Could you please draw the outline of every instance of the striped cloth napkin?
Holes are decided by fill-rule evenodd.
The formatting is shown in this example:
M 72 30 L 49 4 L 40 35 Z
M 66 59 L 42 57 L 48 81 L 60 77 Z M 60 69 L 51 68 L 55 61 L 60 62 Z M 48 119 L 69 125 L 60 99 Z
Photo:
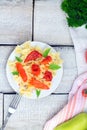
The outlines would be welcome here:
M 78 74 L 79 74 L 81 75 L 77 77 L 74 82 L 71 90 L 69 94 L 68 101 L 67 105 L 51 119 L 46 123 L 43 130 L 52 130 L 58 125 L 70 119 L 74 116 L 80 113 L 80 112 L 87 111 L 87 98 L 82 95 L 82 91 L 83 89 L 87 89 L 87 64 L 85 54 L 87 50 L 86 51 L 87 47 L 87 28 L 86 30 L 84 26 L 80 27 L 76 29 L 74 29 L 70 28 L 70 32 L 71 34 L 72 40 L 74 44 L 76 55 L 76 60 L 77 64 Z

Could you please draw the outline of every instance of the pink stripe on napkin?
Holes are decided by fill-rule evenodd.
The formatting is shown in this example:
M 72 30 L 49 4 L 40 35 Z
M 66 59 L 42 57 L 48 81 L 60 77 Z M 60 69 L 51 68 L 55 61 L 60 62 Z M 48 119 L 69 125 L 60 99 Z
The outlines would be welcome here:
M 86 88 L 87 90 L 87 57 L 85 57 L 85 53 L 87 50 L 87 29 L 85 29 L 85 26 L 80 26 L 82 27 L 74 28 L 69 28 L 71 36 L 75 49 L 76 56 L 76 60 L 78 72 L 78 74 L 82 74 L 74 81 L 74 83 L 71 90 L 69 94 L 68 101 L 67 105 L 51 119 L 46 123 L 43 130 L 52 130 L 58 125 L 71 118 L 79 113 L 84 111 L 87 110 L 87 100 L 86 98 L 82 96 L 82 90 Z
M 78 92 L 78 90 L 81 86 L 87 82 L 87 72 L 86 72 L 82 74 L 81 74 L 74 82 L 71 90 L 69 94 L 68 100 L 69 100 L 73 97 L 76 92 L 77 90 Z
M 71 118 L 84 110 L 85 105 L 87 98 L 82 95 L 82 91 L 83 89 L 87 89 L 87 78 L 86 80 L 87 76 L 87 72 L 83 74 L 78 77 L 75 81 L 73 85 L 73 90 L 70 92 L 74 92 L 72 94 L 70 93 L 72 95 L 70 95 L 68 104 L 59 112 L 50 120 L 46 123 L 43 130 L 52 130 L 58 125 L 65 121 L 70 119 Z

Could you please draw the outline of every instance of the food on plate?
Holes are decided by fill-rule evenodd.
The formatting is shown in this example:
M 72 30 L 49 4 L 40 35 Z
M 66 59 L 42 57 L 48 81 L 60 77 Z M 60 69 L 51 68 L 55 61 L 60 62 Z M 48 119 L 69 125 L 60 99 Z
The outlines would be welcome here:
M 52 52 L 52 48 L 51 47 L 45 48 L 43 49 L 38 46 L 33 46 L 33 42 L 32 45 L 30 41 L 28 41 L 21 45 L 19 45 L 17 46 L 14 51 L 15 55 L 15 58 L 11 60 L 8 61 L 8 65 L 10 69 L 12 75 L 14 79 L 18 85 L 19 86 L 20 94 L 26 95 L 29 96 L 34 92 L 36 93 L 37 97 L 40 95 L 41 91 L 46 90 L 46 91 L 50 89 L 52 81 L 58 70 L 59 69 L 61 68 L 62 60 L 58 52 Z
M 87 128 L 87 113 L 81 113 L 77 115 L 71 119 L 59 125 L 55 128 L 53 129 L 56 130 L 86 130 Z

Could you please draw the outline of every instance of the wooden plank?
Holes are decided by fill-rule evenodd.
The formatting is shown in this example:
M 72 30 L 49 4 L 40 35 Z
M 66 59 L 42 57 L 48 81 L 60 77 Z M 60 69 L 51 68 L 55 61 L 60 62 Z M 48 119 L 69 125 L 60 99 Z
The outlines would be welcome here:
M 0 128 L 2 126 L 3 120 L 3 95 L 4 94 L 0 93 Z
M 60 93 L 64 93 L 62 92 L 66 93 L 70 93 L 69 92 L 72 87 L 72 85 L 74 81 L 77 76 L 77 68 L 75 56 L 75 51 L 73 47 L 58 47 L 54 48 L 59 52 L 60 52 L 60 55 L 63 60 L 63 69 L 64 67 L 63 72 L 63 76 L 61 81 L 56 91 L 54 92 Z
M 51 44 L 61 44 L 65 45 L 63 44 L 71 45 L 72 43 L 72 42 L 68 28 L 65 16 L 62 10 L 61 9 L 61 2 L 63 1 L 59 0 L 36 0 L 35 2 L 34 17 L 35 15 L 34 20 L 34 40 L 39 41 L 47 42 Z
M 42 130 L 43 128 L 44 123 L 59 111 L 67 102 L 67 95 L 52 95 L 45 98 L 36 100 L 31 100 L 23 98 L 20 103 L 17 109 L 17 110 L 12 116 L 9 120 L 8 124 L 7 125 L 6 130 L 20 130 L 18 129 L 23 130 Z M 6 117 L 7 110 L 10 102 L 12 98 L 12 95 L 4 95 L 4 113 Z
M 64 61 L 63 67 L 64 65 L 64 71 L 61 83 L 60 84 L 58 87 L 58 89 L 54 92 L 59 93 L 68 93 L 70 90 L 72 86 L 72 84 L 74 80 L 77 75 L 77 69 L 76 65 L 75 56 L 74 48 L 72 47 L 55 47 L 56 50 L 59 51 L 61 56 Z M 10 86 L 7 80 L 5 69 L 7 60 L 11 52 L 14 48 L 15 47 L 9 46 L 0 46 L 0 68 L 2 76 L 1 74 L 0 77 L 0 86 L 1 84 L 0 91 L 3 92 L 13 92 L 13 91 Z
M 0 92 L 13 92 L 13 90 L 9 84 L 6 76 L 6 66 L 7 60 L 14 47 L 8 47 L 10 46 L 4 47 L 6 46 L 0 46 L 0 55 L 1 55 L 0 59 L 0 63 L 1 73 L 3 75 L 0 75 L 0 79 L 1 77 L 0 82 Z M 3 50 L 4 50 L 4 51 L 3 52 Z
M 6 6 L 12 5 L 16 5 L 25 4 L 27 2 L 28 3 L 32 2 L 29 0 L 0 0 L 0 5 L 8 5 Z
M 3 0 L 5 1 L 0 1 L 0 43 L 6 44 L 7 43 L 12 44 L 12 43 L 16 44 L 24 42 L 24 41 L 32 39 L 32 0 L 21 0 L 23 1 L 19 0 Z

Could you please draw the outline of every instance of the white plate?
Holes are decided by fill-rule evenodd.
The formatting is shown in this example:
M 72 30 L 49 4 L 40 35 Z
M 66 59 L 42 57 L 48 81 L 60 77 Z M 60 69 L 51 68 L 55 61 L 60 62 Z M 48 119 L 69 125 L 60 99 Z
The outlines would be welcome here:
M 52 83 L 50 89 L 48 90 L 41 90 L 40 96 L 38 98 L 41 98 L 49 95 L 53 92 L 55 91 L 55 90 L 58 86 L 61 80 L 63 73 L 63 68 L 62 63 L 60 66 L 62 67 L 58 70 L 57 71 L 57 72 L 53 79 L 52 78 Z M 11 86 L 14 90 L 15 91 L 18 93 L 19 93 L 19 87 L 16 82 L 13 78 L 13 76 L 10 71 L 10 69 L 7 63 L 6 68 L 6 70 L 7 78 Z M 55 52 L 57 51 L 52 48 L 52 47 L 45 43 L 39 42 L 33 41 L 35 42 L 31 42 L 31 46 L 38 46 L 42 48 L 40 49 L 51 48 L 52 53 L 53 52 Z M 13 51 L 9 57 L 8 60 L 15 60 L 15 51 Z M 28 98 L 35 99 L 37 98 L 37 97 L 35 92 L 33 92 L 32 96 L 31 96 Z

